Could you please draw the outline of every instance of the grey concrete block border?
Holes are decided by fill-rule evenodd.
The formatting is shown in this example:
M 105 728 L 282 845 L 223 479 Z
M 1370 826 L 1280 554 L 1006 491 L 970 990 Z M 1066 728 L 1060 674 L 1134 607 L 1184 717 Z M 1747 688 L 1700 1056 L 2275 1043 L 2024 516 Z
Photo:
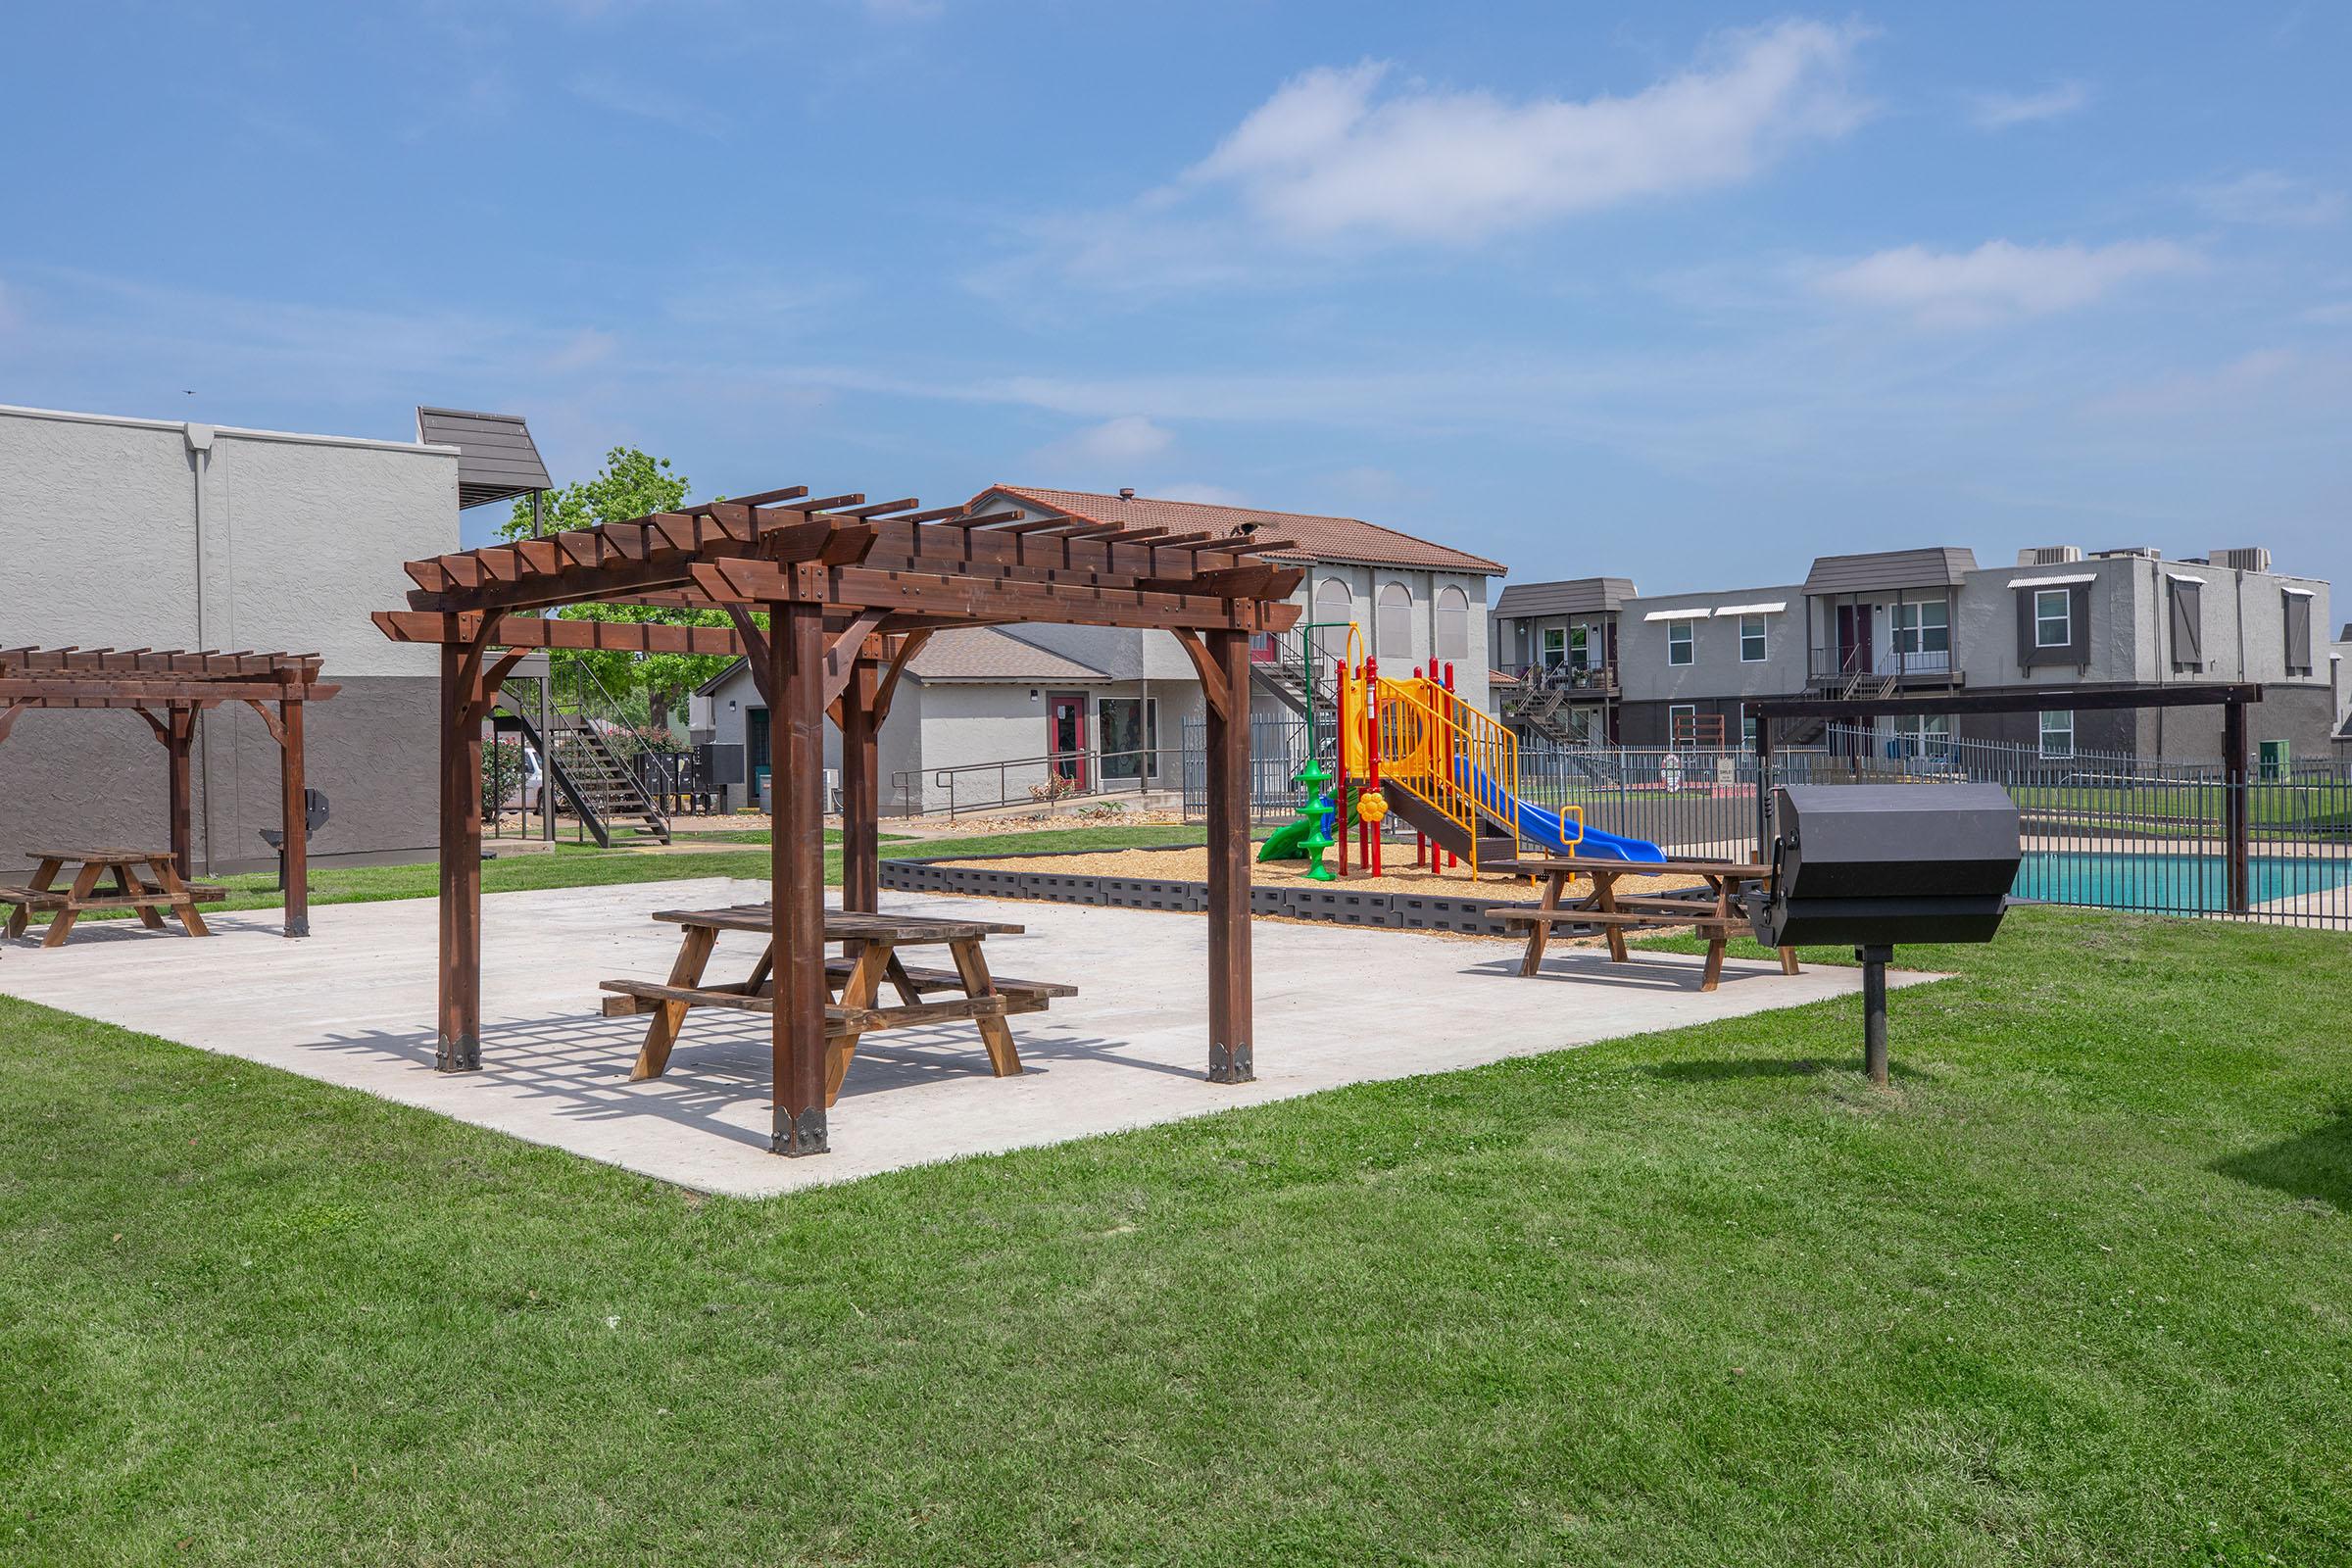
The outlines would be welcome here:
M 989 858 L 1006 864 L 986 866 L 950 865 L 922 858 L 884 858 L 881 863 L 881 887 L 897 891 L 936 892 L 1099 906 L 1196 912 L 1206 909 L 1206 885 L 1200 882 L 1058 873 L 1049 867 L 1058 858 L 1099 853 L 1088 851 L 1033 851 Z M 1534 901 L 1382 892 L 1346 885 L 1251 887 L 1252 913 L 1357 926 L 1496 936 L 1514 935 L 1501 921 L 1484 912 L 1489 906 L 1516 901 L 1534 907 Z M 1196 845 L 1169 845 L 1150 848 L 1190 849 Z

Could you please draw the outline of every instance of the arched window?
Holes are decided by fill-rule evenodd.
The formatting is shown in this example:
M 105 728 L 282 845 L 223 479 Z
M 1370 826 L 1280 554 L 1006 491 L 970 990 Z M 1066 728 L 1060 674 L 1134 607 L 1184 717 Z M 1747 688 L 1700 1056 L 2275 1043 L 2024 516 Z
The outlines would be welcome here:
M 1352 597 L 1346 583 L 1335 577 L 1327 577 L 1318 584 L 1314 598 L 1312 619 L 1319 623 L 1332 623 L 1316 633 L 1316 653 L 1319 658 L 1328 661 L 1344 657 L 1347 643 L 1347 623 L 1352 619 Z
M 1439 589 L 1435 602 L 1434 656 L 1441 662 L 1466 662 L 1469 657 L 1469 602 L 1466 592 L 1458 586 L 1448 585 Z
M 1401 583 L 1391 582 L 1380 587 L 1375 629 L 1375 653 L 1378 658 L 1402 663 L 1410 661 L 1412 653 L 1412 607 L 1410 593 Z

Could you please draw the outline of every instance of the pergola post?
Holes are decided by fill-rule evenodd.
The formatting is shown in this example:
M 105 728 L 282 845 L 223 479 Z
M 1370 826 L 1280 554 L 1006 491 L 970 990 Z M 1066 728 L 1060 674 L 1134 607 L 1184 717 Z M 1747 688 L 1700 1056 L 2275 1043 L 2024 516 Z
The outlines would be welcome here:
M 2250 803 L 2248 797 L 2248 731 L 2246 703 L 2232 700 L 2224 707 L 2225 819 L 2228 909 L 2236 914 L 2250 910 Z
M 1250 668 L 1248 632 L 1212 629 L 1203 638 L 1210 666 L 1220 674 L 1222 691 L 1210 691 L 1206 734 L 1209 1064 L 1207 1078 L 1216 1084 L 1253 1081 L 1250 925 Z
M 480 1068 L 480 812 L 481 722 L 476 702 L 484 644 L 479 637 L 470 643 L 446 643 L 441 650 L 439 810 L 439 1014 L 436 1071 L 472 1071 Z
M 773 992 L 771 1017 L 772 1152 L 798 1157 L 828 1152 L 825 1086 L 826 1023 L 822 818 L 825 636 L 819 603 L 775 601 L 767 606 L 771 702 L 771 925 Z
M 191 745 L 197 710 L 190 704 L 172 703 L 168 706 L 166 729 L 163 738 L 168 752 L 169 844 L 178 873 L 183 880 L 193 878 Z
M 304 748 L 305 703 L 290 698 L 280 703 L 281 789 L 281 820 L 284 884 L 284 934 L 291 939 L 310 935 L 307 877 L 307 800 Z
M 843 906 L 846 911 L 874 912 L 878 909 L 879 866 L 878 686 L 880 673 L 877 662 L 860 655 L 841 695 L 841 779 L 843 833 Z

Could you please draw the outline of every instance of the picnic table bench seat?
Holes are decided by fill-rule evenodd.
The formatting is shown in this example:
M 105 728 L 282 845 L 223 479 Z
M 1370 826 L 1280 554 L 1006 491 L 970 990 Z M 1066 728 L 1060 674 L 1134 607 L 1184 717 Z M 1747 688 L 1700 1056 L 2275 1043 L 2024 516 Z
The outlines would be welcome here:
M 1727 943 L 1749 928 L 1739 903 L 1741 887 L 1768 879 L 1770 867 L 1754 863 L 1713 860 L 1640 862 L 1578 857 L 1502 860 L 1491 868 L 1543 883 L 1544 891 L 1540 906 L 1491 906 L 1485 911 L 1509 926 L 1526 928 L 1528 936 L 1519 973 L 1525 977 L 1539 974 L 1551 928 L 1562 925 L 1594 927 L 1605 937 L 1612 962 L 1630 961 L 1625 934 L 1628 929 L 1690 928 L 1707 943 L 1699 989 L 1711 993 L 1719 985 Z M 1625 876 L 1673 875 L 1697 878 L 1705 892 L 1700 898 L 1617 893 L 1616 882 Z M 1592 882 L 1592 891 L 1570 902 L 1565 897 L 1569 881 L 1580 875 Z M 1779 956 L 1784 974 L 1798 973 L 1793 950 L 1782 949 Z
M 171 852 L 146 849 L 99 848 L 36 850 L 27 855 L 38 863 L 28 883 L 0 885 L 0 904 L 9 909 L 1 928 L 9 939 L 24 936 L 35 912 L 49 915 L 41 946 L 47 949 L 62 946 L 83 913 L 130 909 L 149 930 L 166 930 L 166 914 L 178 919 L 187 935 L 200 937 L 211 934 L 196 906 L 200 903 L 217 903 L 228 897 L 224 886 L 183 881 Z M 111 880 L 112 887 L 101 892 L 101 879 Z M 66 867 L 78 867 L 69 877 Z
M 827 1063 L 826 1102 L 832 1102 L 863 1034 L 965 1019 L 976 1023 L 995 1075 L 1011 1076 L 1022 1070 L 1006 1017 L 1046 1010 L 1053 999 L 1078 995 L 1076 985 L 992 975 L 979 949 L 985 936 L 1021 933 L 1022 926 L 993 921 L 828 910 L 823 939 L 847 950 L 823 964 L 828 989 L 837 993 L 825 1008 L 825 1035 L 832 1047 Z M 653 919 L 683 926 L 682 944 L 666 982 L 626 979 L 601 981 L 606 1016 L 652 1014 L 632 1078 L 658 1077 L 664 1069 L 686 1013 L 695 1006 L 714 1006 L 773 1013 L 773 945 L 767 942 L 746 979 L 720 983 L 703 978 L 717 937 L 724 930 L 768 936 L 773 926 L 769 906 L 747 905 L 718 909 L 655 911 Z M 906 965 L 897 950 L 906 945 L 946 945 L 955 962 L 949 969 Z M 882 1005 L 878 993 L 886 984 L 898 993 L 899 1005 Z

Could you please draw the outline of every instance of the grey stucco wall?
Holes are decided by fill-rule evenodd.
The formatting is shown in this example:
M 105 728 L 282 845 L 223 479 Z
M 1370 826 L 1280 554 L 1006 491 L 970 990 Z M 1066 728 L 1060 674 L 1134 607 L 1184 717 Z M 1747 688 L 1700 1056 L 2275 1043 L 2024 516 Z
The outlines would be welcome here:
M 1318 563 L 1310 567 L 1292 601 L 1306 608 L 1301 622 L 1315 618 L 1313 593 L 1328 579 L 1336 579 L 1348 589 L 1350 618 L 1360 631 L 1364 650 L 1377 653 L 1384 674 L 1394 677 L 1409 675 L 1414 664 L 1427 666 L 1435 657 L 1437 597 L 1446 587 L 1458 589 L 1465 599 L 1465 657 L 1453 660 L 1456 694 L 1481 710 L 1492 712 L 1488 578 L 1483 575 L 1340 563 Z M 1401 654 L 1375 647 L 1378 593 L 1392 584 L 1404 590 L 1410 605 L 1408 645 Z
M 1777 586 L 1730 591 L 1642 597 L 1626 601 L 1620 622 L 1620 689 L 1625 702 L 1669 704 L 1731 701 L 1802 690 L 1806 663 L 1801 587 Z M 1786 610 L 1764 615 L 1767 658 L 1758 663 L 1741 660 L 1741 616 L 1713 614 L 1714 610 L 1769 603 L 1785 604 Z M 1705 618 L 1689 621 L 1693 629 L 1692 663 L 1679 667 L 1668 662 L 1670 629 L 1676 622 L 1648 620 L 1648 614 L 1697 609 L 1711 611 Z
M 371 611 L 398 606 L 410 584 L 401 563 L 458 547 L 457 460 L 454 450 L 0 408 L 0 639 L 5 645 L 246 649 L 318 654 L 342 694 L 309 711 L 309 782 L 330 794 L 333 817 L 313 848 L 318 858 L 406 858 L 435 853 L 434 768 L 437 663 L 433 649 L 389 643 L 368 618 Z M 32 838 L 165 840 L 165 756 L 142 722 L 128 713 L 27 713 L 0 752 L 0 870 L 15 869 Z M 192 763 L 197 862 L 215 873 L 263 862 L 258 829 L 278 824 L 276 746 L 242 705 L 201 716 Z

